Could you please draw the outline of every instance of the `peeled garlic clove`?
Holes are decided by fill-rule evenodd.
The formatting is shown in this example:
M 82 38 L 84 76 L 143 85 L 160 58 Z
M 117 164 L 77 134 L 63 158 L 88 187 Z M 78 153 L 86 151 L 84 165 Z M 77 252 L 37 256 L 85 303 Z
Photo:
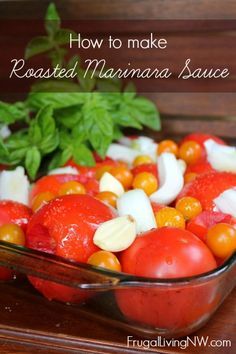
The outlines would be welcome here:
M 226 214 L 228 214 L 234 217 L 236 217 L 236 189 L 232 188 L 233 189 L 229 189 L 220 194 L 218 197 L 214 199 L 214 202 L 218 210 Z
M 140 155 L 140 152 L 136 150 L 126 146 L 124 146 L 120 144 L 114 144 L 116 143 L 112 144 L 111 144 L 108 149 L 106 155 L 107 156 L 115 160 L 118 160 L 123 161 L 131 165 L 137 156 Z
M 144 191 L 139 189 L 135 189 L 127 192 L 122 195 L 117 201 L 117 208 L 119 216 L 127 215 L 131 215 L 136 222 L 136 228 L 137 234 L 144 232 L 157 227 L 156 222 L 151 204 L 149 199 Z
M 174 201 L 182 189 L 184 184 L 183 175 L 178 162 L 174 154 L 170 153 L 162 153 L 158 158 L 158 173 L 160 186 L 159 189 L 150 196 L 151 201 L 158 203 L 167 205 Z
M 108 172 L 105 172 L 102 176 L 99 183 L 99 191 L 102 192 L 107 191 L 112 192 L 118 196 L 118 197 L 122 195 L 124 193 L 124 189 L 122 184 L 112 175 Z
M 213 139 L 209 139 L 204 142 L 204 144 L 207 154 L 207 159 L 210 164 L 215 170 L 225 172 L 232 172 L 236 173 L 236 147 L 226 146 L 216 143 Z
M 136 237 L 136 229 L 135 220 L 131 216 L 127 215 L 126 216 L 118 217 L 108 221 L 100 225 L 96 231 L 93 240 L 94 244 L 101 248 L 103 250 L 113 252 L 119 252 L 124 250 L 128 248 L 132 244 Z

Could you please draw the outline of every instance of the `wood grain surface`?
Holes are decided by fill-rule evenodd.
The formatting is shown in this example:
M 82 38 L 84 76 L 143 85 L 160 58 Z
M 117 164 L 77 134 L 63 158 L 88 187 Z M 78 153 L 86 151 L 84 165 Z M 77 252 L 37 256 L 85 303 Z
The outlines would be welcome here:
M 63 15 L 63 18 L 103 19 L 161 19 L 235 19 L 236 11 L 236 4 L 234 0 L 226 0 L 223 7 L 221 0 L 174 0 L 143 0 L 121 0 L 117 1 L 105 0 L 54 0 Z M 0 17 L 12 17 L 12 14 L 19 18 L 41 18 L 44 13 L 44 9 L 51 0 L 30 1 L 32 0 L 11 0 L 9 1 L 0 1 Z M 11 6 L 5 6 L 11 2 Z
M 57 352 L 68 353 L 72 352 L 81 353 L 128 353 L 130 354 L 143 352 L 144 349 L 127 347 L 127 335 L 132 335 L 129 332 L 112 326 L 110 320 L 98 320 L 92 313 L 77 306 L 68 306 L 55 302 L 50 302 L 34 291 L 26 286 L 16 286 L 9 284 L 0 284 L 1 297 L 0 312 L 0 352 L 5 354 L 16 353 L 53 353 Z M 236 311 L 236 292 L 234 291 L 223 304 L 205 327 L 195 333 L 191 336 L 192 340 L 194 335 L 206 337 L 208 336 L 210 340 L 231 340 L 231 346 L 217 348 L 217 353 L 222 354 L 234 354 L 236 346 L 235 329 L 236 325 L 235 321 Z M 173 353 L 198 354 L 200 349 L 202 354 L 212 354 L 216 353 L 216 348 L 205 346 L 200 347 L 191 345 L 183 351 L 181 348 L 153 348 L 146 352 L 155 353 Z M 134 336 L 135 340 L 139 338 Z

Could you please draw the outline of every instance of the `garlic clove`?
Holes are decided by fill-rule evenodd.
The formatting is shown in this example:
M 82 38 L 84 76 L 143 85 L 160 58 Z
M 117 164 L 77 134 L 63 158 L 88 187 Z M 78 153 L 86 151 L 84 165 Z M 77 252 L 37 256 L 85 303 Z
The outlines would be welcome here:
M 112 175 L 108 172 L 105 172 L 102 176 L 99 183 L 99 191 L 102 192 L 107 191 L 112 192 L 118 196 L 118 197 L 122 195 L 124 192 L 124 188 L 122 184 Z
M 103 250 L 113 252 L 119 252 L 124 250 L 128 248 L 134 241 L 136 237 L 136 224 L 134 219 L 131 216 L 127 215 L 126 216 L 118 217 L 108 221 L 100 225 L 96 231 L 93 240 L 94 244 L 101 248 Z

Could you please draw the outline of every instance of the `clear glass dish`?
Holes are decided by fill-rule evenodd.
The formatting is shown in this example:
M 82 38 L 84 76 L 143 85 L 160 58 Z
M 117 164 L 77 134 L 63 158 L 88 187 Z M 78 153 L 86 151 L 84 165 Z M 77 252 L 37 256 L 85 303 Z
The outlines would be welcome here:
M 204 325 L 214 313 L 236 285 L 236 252 L 223 264 L 210 272 L 188 278 L 168 279 L 153 279 L 112 272 L 85 264 L 68 261 L 59 257 L 21 247 L 13 246 L 0 241 L 0 264 L 35 277 L 40 277 L 49 285 L 56 282 L 64 289 L 73 289 L 72 303 L 79 304 L 84 307 L 86 312 L 89 307 L 89 311 L 94 313 L 95 318 L 102 318 L 112 325 L 117 326 L 137 335 L 148 338 L 155 338 L 160 335 L 168 338 L 178 337 L 190 334 Z

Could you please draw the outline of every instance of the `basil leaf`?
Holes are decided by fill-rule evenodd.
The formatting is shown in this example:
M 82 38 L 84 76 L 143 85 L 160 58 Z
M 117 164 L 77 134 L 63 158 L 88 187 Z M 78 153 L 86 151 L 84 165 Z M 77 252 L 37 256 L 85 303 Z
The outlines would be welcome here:
M 83 92 L 91 92 L 95 87 L 96 83 L 96 79 L 93 77 L 92 79 L 90 75 L 84 77 L 85 70 L 81 69 L 80 69 L 76 72 L 78 73 L 77 77 L 81 88 Z
M 147 99 L 143 97 L 138 97 L 132 102 L 131 109 L 133 109 L 133 113 L 137 118 L 138 121 L 142 124 L 152 129 L 156 130 L 160 130 L 161 128 L 160 116 L 154 103 Z
M 40 54 L 48 51 L 53 48 L 53 44 L 51 43 L 47 37 L 43 36 L 39 36 L 32 39 L 27 45 L 25 51 L 25 59 L 28 59 L 38 54 Z
M 34 146 L 27 150 L 27 151 L 25 159 L 25 164 L 26 170 L 31 180 L 34 180 L 38 171 L 41 161 L 41 155 L 37 147 Z
M 61 23 L 60 18 L 56 9 L 56 7 L 54 3 L 50 3 L 48 7 L 47 12 L 45 18 L 45 28 L 50 37 L 54 37 L 56 33 L 60 28 Z
M 56 109 L 68 107 L 74 105 L 83 104 L 84 102 L 86 93 L 74 92 L 38 92 L 36 93 L 30 93 L 27 101 L 29 106 L 35 109 L 39 109 L 43 106 L 48 105 L 52 105 L 53 108 Z
M 37 121 L 33 119 L 29 127 L 29 139 L 31 144 L 35 145 L 40 144 L 40 143 L 42 139 L 42 133 Z
M 72 34 L 72 38 L 76 38 L 76 33 L 74 31 L 67 29 L 60 29 L 55 33 L 54 37 L 54 41 L 59 45 L 64 45 L 70 42 L 70 37 Z
M 55 122 L 52 116 L 53 114 L 53 110 L 51 105 L 46 105 L 48 106 L 44 106 L 38 113 L 36 117 L 37 124 L 39 125 L 43 138 L 53 134 L 55 131 Z
M 83 144 L 77 145 L 79 144 L 75 144 L 73 148 L 73 160 L 76 161 L 74 162 L 83 166 L 93 166 L 95 165 L 95 161 L 92 153 L 89 149 L 88 147 L 87 147 Z
M 58 122 L 67 128 L 72 128 L 76 126 L 79 126 L 82 122 L 82 116 L 81 109 L 81 105 L 76 105 L 74 106 L 69 106 L 71 107 L 64 108 L 57 110 L 54 111 L 55 118 L 57 122 Z
M 0 121 L 1 123 L 10 124 L 14 123 L 17 121 L 22 120 L 26 120 L 27 122 L 28 116 L 28 110 L 23 102 L 18 102 L 11 104 L 0 101 Z
M 61 93 L 78 92 L 79 89 L 77 84 L 74 83 L 69 81 L 57 80 L 47 80 L 47 79 L 38 82 L 32 85 L 31 89 L 32 95 L 37 92 L 41 92 L 45 94 L 48 93 Z M 27 101 L 30 102 L 33 100 L 33 104 L 36 97 L 33 96 Z M 41 101 L 45 100 L 41 97 Z M 38 106 L 38 103 L 35 105 Z
M 50 162 L 48 169 L 51 170 L 65 165 L 65 164 L 72 156 L 72 150 L 69 148 L 67 148 L 62 151 L 58 151 L 54 156 Z

